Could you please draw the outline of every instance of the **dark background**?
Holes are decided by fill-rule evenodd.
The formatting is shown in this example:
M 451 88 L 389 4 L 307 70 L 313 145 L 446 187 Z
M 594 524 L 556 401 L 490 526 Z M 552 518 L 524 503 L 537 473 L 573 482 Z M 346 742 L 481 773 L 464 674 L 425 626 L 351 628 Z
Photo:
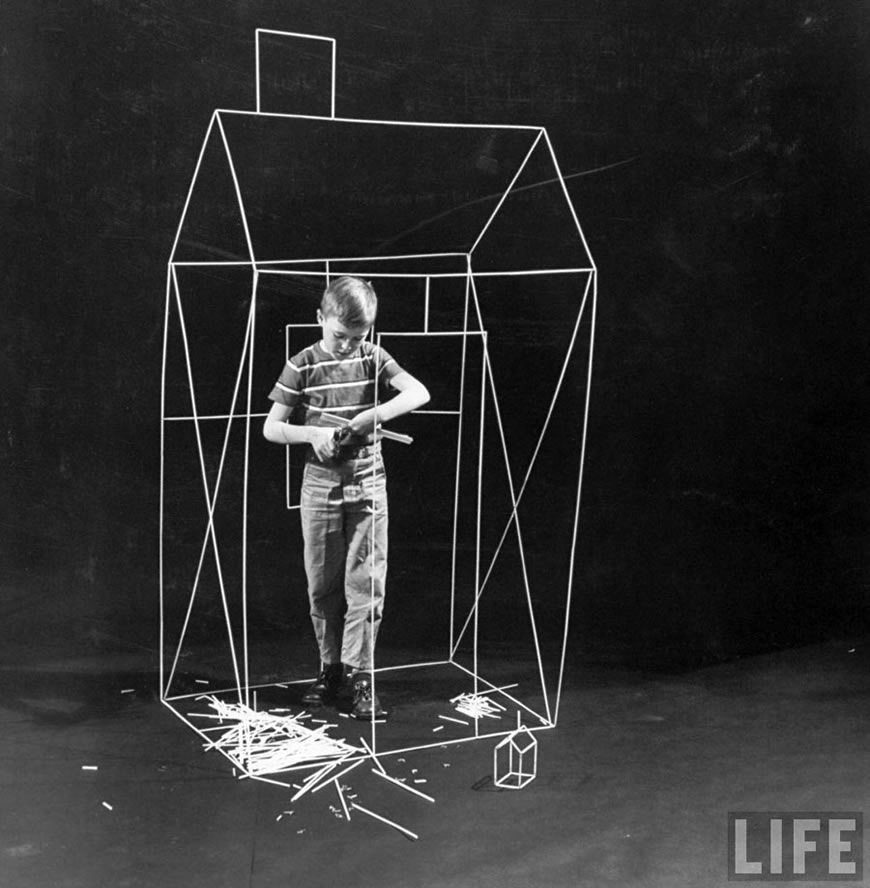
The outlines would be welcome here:
M 600 306 L 571 645 L 572 655 L 665 666 L 690 665 L 866 629 L 868 612 L 867 365 L 868 178 L 869 174 L 867 4 L 806 0 L 620 0 L 332 2 L 17 0 L 0 6 L 3 357 L 0 455 L 1 635 L 10 652 L 18 641 L 32 650 L 156 649 L 160 374 L 166 264 L 198 152 L 212 109 L 254 107 L 253 39 L 255 26 L 321 34 L 338 39 L 338 114 L 373 118 L 546 125 L 600 272 Z

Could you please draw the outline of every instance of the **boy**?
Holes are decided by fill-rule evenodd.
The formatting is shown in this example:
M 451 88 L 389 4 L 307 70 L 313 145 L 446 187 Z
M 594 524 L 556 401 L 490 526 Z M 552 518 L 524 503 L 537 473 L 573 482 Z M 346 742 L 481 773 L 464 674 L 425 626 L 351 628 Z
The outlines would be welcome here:
M 376 637 L 382 614 L 387 562 L 387 504 L 384 466 L 376 429 L 382 423 L 420 407 L 430 399 L 427 389 L 382 349 L 365 340 L 376 318 L 377 297 L 370 283 L 346 275 L 327 284 L 317 316 L 323 338 L 288 360 L 269 397 L 274 402 L 264 425 L 265 438 L 279 444 L 308 444 L 301 493 L 301 519 L 311 618 L 320 652 L 321 674 L 305 693 L 302 701 L 314 705 L 335 697 L 349 682 L 353 690 L 353 716 L 364 719 L 386 716 L 372 688 L 371 675 Z M 325 413 L 349 422 L 338 437 L 336 424 L 324 418 Z

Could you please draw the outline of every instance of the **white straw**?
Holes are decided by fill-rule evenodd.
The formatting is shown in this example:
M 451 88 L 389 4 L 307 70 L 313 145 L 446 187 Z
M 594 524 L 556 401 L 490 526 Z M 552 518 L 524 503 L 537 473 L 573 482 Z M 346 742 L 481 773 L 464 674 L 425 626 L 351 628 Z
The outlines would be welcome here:
M 413 840 L 417 840 L 419 836 L 411 831 L 392 821 L 365 808 L 352 801 L 351 807 L 364 813 L 392 827 L 408 836 Z
M 335 768 L 338 764 L 331 762 L 310 776 L 302 786 L 291 799 L 291 803 L 295 801 L 310 790 L 318 782 L 319 778 L 323 776 Z
M 361 742 L 366 749 L 369 753 L 372 759 L 379 770 L 384 774 L 386 774 L 385 770 L 380 763 L 377 757 L 371 748 L 363 737 L 360 737 Z
M 436 802 L 434 798 L 386 774 L 381 773 L 375 769 L 371 769 L 373 773 L 391 782 L 405 790 L 433 803 Z
M 353 763 L 348 767 L 341 771 L 337 774 L 329 776 L 329 779 L 322 782 L 317 787 L 312 790 L 312 794 L 316 793 L 330 782 L 337 782 L 342 777 L 363 763 L 366 759 L 360 759 Z
M 518 683 L 514 683 L 512 684 L 485 689 L 486 694 L 502 691 L 518 687 Z M 465 696 L 474 696 L 464 693 L 451 698 L 450 703 L 454 702 Z
M 343 809 L 346 817 L 350 822 L 351 816 L 342 791 L 340 785 L 337 780 L 333 780 Z

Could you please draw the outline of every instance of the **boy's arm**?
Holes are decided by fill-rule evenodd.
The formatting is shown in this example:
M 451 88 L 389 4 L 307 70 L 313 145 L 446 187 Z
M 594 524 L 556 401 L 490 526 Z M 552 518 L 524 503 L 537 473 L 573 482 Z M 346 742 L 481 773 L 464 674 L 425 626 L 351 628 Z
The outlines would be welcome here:
M 285 445 L 294 444 L 311 444 L 319 460 L 328 459 L 334 455 L 335 445 L 332 429 L 318 426 L 289 424 L 286 420 L 294 409 L 278 402 L 273 402 L 269 413 L 264 423 L 263 430 L 264 437 L 271 442 Z
M 426 387 L 407 371 L 402 371 L 389 380 L 391 386 L 399 393 L 392 398 L 379 404 L 376 410 L 371 408 L 360 413 L 350 421 L 350 426 L 354 434 L 369 434 L 377 424 L 384 423 L 421 407 L 431 399 Z

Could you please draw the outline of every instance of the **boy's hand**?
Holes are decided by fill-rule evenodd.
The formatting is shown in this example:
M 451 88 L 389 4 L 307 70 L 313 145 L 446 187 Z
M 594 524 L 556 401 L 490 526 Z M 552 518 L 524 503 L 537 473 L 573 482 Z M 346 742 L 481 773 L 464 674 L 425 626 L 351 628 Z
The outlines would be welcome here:
M 374 429 L 375 425 L 376 413 L 373 407 L 362 412 L 349 421 L 349 426 L 353 434 L 359 436 L 370 434 Z
M 334 430 L 326 427 L 310 426 L 310 443 L 318 459 L 322 461 L 328 460 L 335 456 L 336 452 L 336 447 L 334 439 Z

